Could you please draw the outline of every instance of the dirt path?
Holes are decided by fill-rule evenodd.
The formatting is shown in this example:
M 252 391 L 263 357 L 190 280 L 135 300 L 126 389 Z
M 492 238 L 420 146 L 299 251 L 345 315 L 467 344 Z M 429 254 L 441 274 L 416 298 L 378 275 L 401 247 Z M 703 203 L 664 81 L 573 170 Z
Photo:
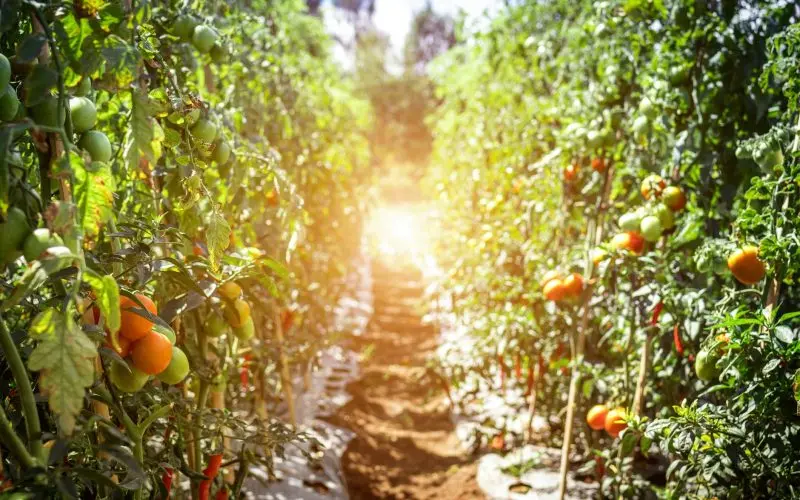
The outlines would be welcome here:
M 435 350 L 437 343 L 436 333 L 432 327 L 423 325 L 417 309 L 423 288 L 419 271 L 413 268 L 374 264 L 373 268 L 375 308 L 374 316 L 364 336 L 352 339 L 350 347 L 358 352 L 370 353 L 362 360 L 362 378 L 347 388 L 354 398 L 330 419 L 334 424 L 350 429 L 356 433 L 343 458 L 343 466 L 351 499 L 483 499 L 475 481 L 475 463 L 462 449 L 450 420 L 445 394 L 426 374 L 426 357 Z

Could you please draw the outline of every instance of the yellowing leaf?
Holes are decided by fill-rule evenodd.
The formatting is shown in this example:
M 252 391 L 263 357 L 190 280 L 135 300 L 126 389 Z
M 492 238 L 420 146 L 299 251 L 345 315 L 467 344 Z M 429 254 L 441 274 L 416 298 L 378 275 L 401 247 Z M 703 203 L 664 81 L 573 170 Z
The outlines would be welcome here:
M 92 384 L 94 377 L 94 359 L 97 353 L 96 346 L 73 320 L 70 315 L 61 312 L 53 308 L 48 308 L 38 315 L 32 323 L 29 332 L 30 336 L 38 342 L 28 361 L 28 365 L 31 370 L 40 372 L 39 382 L 42 393 L 47 396 L 50 409 L 57 415 L 60 428 L 66 434 L 71 434 L 74 429 L 76 418 L 82 407 L 86 388 Z
M 105 326 L 113 333 L 119 330 L 121 321 L 120 316 L 119 301 L 120 297 L 118 285 L 115 279 L 110 275 L 101 276 L 90 270 L 84 274 L 84 280 L 90 285 L 96 296 L 96 302 L 105 320 Z
M 225 249 L 229 246 L 231 230 L 230 226 L 223 216 L 218 211 L 214 211 L 210 218 L 206 235 L 206 242 L 209 252 L 209 258 L 212 264 L 212 268 L 216 271 L 218 267 L 219 260 Z

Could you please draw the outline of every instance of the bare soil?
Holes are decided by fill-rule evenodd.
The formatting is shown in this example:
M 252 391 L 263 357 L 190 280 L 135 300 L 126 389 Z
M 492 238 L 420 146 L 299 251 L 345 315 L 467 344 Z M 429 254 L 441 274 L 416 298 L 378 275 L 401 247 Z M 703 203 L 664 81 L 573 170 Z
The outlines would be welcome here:
M 384 264 L 374 264 L 373 269 L 375 309 L 373 318 L 365 335 L 350 339 L 350 348 L 363 353 L 361 378 L 347 387 L 354 398 L 329 419 L 333 424 L 350 429 L 357 434 L 343 456 L 343 468 L 351 499 L 456 499 L 467 500 L 484 498 L 476 482 L 476 457 L 469 456 L 462 448 L 450 419 L 447 400 L 441 386 L 429 376 L 426 367 L 427 357 L 437 348 L 437 333 L 433 327 L 422 324 L 418 308 L 423 291 L 419 270 L 396 264 L 391 268 Z

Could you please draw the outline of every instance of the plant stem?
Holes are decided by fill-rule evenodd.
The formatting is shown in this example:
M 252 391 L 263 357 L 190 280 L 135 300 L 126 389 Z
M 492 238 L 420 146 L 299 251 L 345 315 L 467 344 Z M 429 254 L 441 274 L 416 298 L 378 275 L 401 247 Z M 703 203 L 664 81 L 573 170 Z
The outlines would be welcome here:
M 5 411 L 0 406 L 0 438 L 2 442 L 19 460 L 22 465 L 26 468 L 33 468 L 38 464 L 35 458 L 29 453 L 21 439 L 13 429 L 13 426 L 9 420 Z
M 3 319 L 0 317 L 0 346 L 3 350 L 15 381 L 22 404 L 23 415 L 25 420 L 29 450 L 37 460 L 44 461 L 44 449 L 41 439 L 41 430 L 38 412 L 32 387 L 27 370 L 20 356 L 19 352 Z

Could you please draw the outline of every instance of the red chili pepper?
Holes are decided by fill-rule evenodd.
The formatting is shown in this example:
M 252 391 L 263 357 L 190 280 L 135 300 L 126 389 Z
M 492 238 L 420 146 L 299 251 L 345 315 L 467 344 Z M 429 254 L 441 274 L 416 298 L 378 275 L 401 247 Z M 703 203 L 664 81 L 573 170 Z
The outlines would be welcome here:
M 522 366 L 521 357 L 518 353 L 514 358 L 514 366 L 515 376 L 518 380 L 522 378 Z
M 663 309 L 663 302 L 659 301 L 654 308 L 651 319 L 651 325 L 653 326 L 657 325 L 659 317 Z
M 206 479 L 201 482 L 199 490 L 199 496 L 200 500 L 208 500 L 209 498 L 211 484 L 219 471 L 222 460 L 222 453 L 209 456 L 209 464 L 203 472 L 206 477 Z
M 673 331 L 673 338 L 676 350 L 679 356 L 683 356 L 684 350 L 683 344 L 682 344 L 680 336 L 680 329 L 678 324 L 675 324 Z
M 162 476 L 162 483 L 165 489 L 166 494 L 164 499 L 168 499 L 170 496 L 172 482 L 173 480 L 174 472 L 172 468 L 165 468 L 164 472 Z

